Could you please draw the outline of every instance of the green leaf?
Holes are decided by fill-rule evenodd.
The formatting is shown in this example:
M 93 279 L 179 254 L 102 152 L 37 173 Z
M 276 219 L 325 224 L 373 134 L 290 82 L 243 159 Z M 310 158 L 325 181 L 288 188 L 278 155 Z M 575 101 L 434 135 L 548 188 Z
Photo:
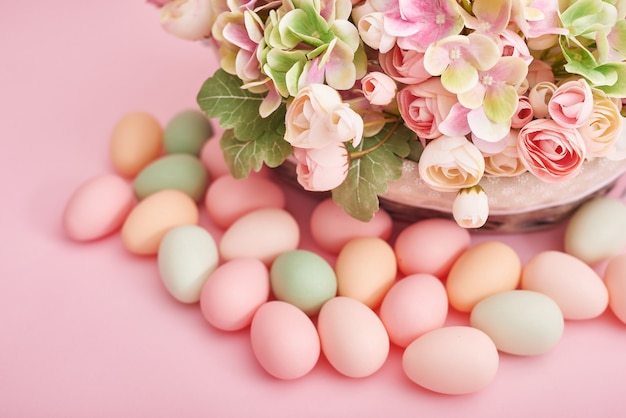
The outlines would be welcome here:
M 268 137 L 258 140 L 241 141 L 236 138 L 232 129 L 224 131 L 220 144 L 227 167 L 234 178 L 242 178 L 247 177 L 252 170 L 258 172 L 262 167 L 264 163 L 271 168 L 278 167 L 292 151 L 291 145 L 282 139 L 274 142 L 269 142 Z
M 262 118 L 259 113 L 259 107 L 263 101 L 264 95 L 252 93 L 241 88 L 241 82 L 237 77 L 218 69 L 215 75 L 206 81 L 199 92 L 197 100 L 201 109 L 211 118 L 219 118 L 220 126 L 226 129 L 222 138 L 221 145 L 226 161 L 233 176 L 239 178 L 246 177 L 251 170 L 259 171 L 264 163 L 270 167 L 275 167 L 281 164 L 292 152 L 291 145 L 284 140 L 286 107 L 284 103 L 275 111 L 266 118 Z
M 219 68 L 213 76 L 206 80 L 198 94 L 197 99 L 199 106 L 209 118 L 218 118 L 221 126 L 226 129 L 234 129 L 234 136 L 241 140 L 248 140 L 267 135 L 284 136 L 284 112 L 275 112 L 266 118 L 261 118 L 259 112 L 260 106 L 266 94 L 257 94 L 241 88 L 242 84 L 241 80 Z M 281 120 L 282 130 L 277 132 L 272 130 L 277 126 L 277 119 Z
M 626 62 L 617 62 L 615 63 L 608 63 L 597 67 L 597 70 L 602 73 L 607 75 L 607 78 L 614 78 L 609 76 L 615 76 L 615 82 L 609 85 L 600 85 L 595 87 L 605 92 L 609 97 L 622 98 L 626 96 Z
M 364 139 L 356 148 L 350 150 L 354 153 L 360 153 L 372 149 L 358 158 L 352 159 L 346 180 L 339 186 L 332 191 L 333 200 L 351 216 L 365 222 L 370 221 L 379 208 L 378 196 L 387 192 L 387 181 L 399 179 L 402 174 L 402 158 L 408 156 L 410 151 L 409 141 L 415 141 L 415 134 L 400 124 L 387 124 L 376 136 Z M 384 140 L 389 135 L 388 140 Z

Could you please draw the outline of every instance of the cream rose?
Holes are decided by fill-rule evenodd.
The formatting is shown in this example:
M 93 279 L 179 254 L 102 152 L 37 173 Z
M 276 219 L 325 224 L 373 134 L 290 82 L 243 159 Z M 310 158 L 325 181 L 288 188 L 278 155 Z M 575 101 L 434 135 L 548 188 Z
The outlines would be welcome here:
M 397 89 L 397 86 L 394 80 L 386 74 L 379 72 L 370 72 L 361 79 L 361 86 L 364 96 L 371 104 L 384 106 L 390 103 L 394 100 Z
M 587 152 L 587 157 L 605 157 L 611 155 L 614 148 L 614 145 L 618 138 L 623 128 L 623 120 L 616 104 L 603 92 L 597 89 L 593 89 L 593 100 L 594 104 L 592 114 L 587 118 L 586 122 L 579 130 L 586 144 Z
M 529 92 L 528 97 L 535 118 L 549 118 L 550 116 L 548 109 L 548 104 L 557 88 L 554 83 L 547 81 L 543 81 L 534 85 Z
M 214 7 L 211 0 L 174 0 L 162 5 L 160 19 L 162 27 L 169 33 L 180 38 L 193 41 L 210 37 L 215 19 Z
M 296 168 L 297 180 L 304 189 L 310 191 L 326 191 L 334 189 L 342 183 L 347 175 L 349 167 L 349 155 L 344 143 L 338 142 L 319 149 L 294 148 L 294 157 L 297 163 Z
M 354 146 L 359 144 L 363 136 L 363 120 L 348 104 L 343 102 L 340 95 L 335 89 L 323 84 L 312 84 L 303 88 L 288 107 L 285 118 L 286 122 L 285 140 L 295 147 L 306 148 L 322 148 L 338 142 L 347 142 L 351 141 Z
M 529 171 L 543 181 L 554 183 L 570 179 L 577 175 L 585 159 L 586 149 L 584 141 L 578 130 L 565 128 L 550 119 L 536 119 L 520 129 L 518 141 L 518 152 L 523 163 Z
M 498 152 L 491 154 L 483 152 L 485 160 L 485 173 L 495 176 L 506 177 L 516 176 L 526 171 L 526 168 L 520 159 L 517 147 L 517 142 L 519 134 L 519 130 L 512 129 L 503 141 L 504 148 Z
M 464 137 L 460 136 L 442 136 L 431 141 L 424 149 L 419 161 L 419 175 L 432 189 L 444 192 L 456 191 L 476 185 L 483 176 L 485 168 L 484 158 L 478 148 Z

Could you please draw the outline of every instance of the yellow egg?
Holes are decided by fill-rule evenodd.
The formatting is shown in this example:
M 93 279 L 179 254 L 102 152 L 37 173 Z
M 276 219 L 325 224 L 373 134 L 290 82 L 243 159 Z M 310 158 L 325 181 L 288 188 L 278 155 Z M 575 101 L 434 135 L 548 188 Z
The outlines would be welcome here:
M 470 312 L 474 306 L 481 300 L 496 293 L 515 289 L 519 283 L 521 271 L 521 262 L 519 257 L 513 249 L 504 243 L 496 241 L 488 241 L 476 245 L 465 252 L 456 260 L 451 269 L 447 278 L 446 285 L 450 305 L 461 312 Z
M 128 216 L 122 228 L 121 237 L 125 246 L 130 252 L 141 255 L 152 255 L 157 254 L 160 243 L 166 233 L 176 226 L 192 224 L 197 224 L 199 219 L 198 209 L 193 199 L 181 191 L 171 189 L 167 189 L 155 193 L 147 197 L 134 207 Z
M 117 123 L 114 128 L 110 138 L 110 155 L 111 161 L 116 171 L 120 174 L 126 177 L 134 177 L 145 167 L 159 156 L 162 151 L 163 137 L 163 129 L 159 122 L 150 114 L 143 112 L 132 112 L 123 116 Z
M 397 265 L 393 248 L 383 239 L 375 237 L 361 237 L 349 241 L 342 249 L 337 258 L 335 268 L 337 279 L 338 295 L 353 298 L 372 308 L 378 307 L 389 289 L 391 288 L 395 281 L 397 273 Z

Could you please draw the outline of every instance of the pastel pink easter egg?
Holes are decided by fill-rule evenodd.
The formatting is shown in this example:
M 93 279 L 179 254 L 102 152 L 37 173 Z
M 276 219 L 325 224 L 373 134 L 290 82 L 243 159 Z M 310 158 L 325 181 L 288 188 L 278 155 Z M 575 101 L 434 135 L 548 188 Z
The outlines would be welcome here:
M 97 176 L 83 183 L 72 195 L 67 203 L 62 217 L 63 227 L 68 237 L 76 241 L 91 241 L 107 236 L 120 228 L 133 207 L 135 200 L 132 188 L 122 177 L 112 174 L 106 174 Z

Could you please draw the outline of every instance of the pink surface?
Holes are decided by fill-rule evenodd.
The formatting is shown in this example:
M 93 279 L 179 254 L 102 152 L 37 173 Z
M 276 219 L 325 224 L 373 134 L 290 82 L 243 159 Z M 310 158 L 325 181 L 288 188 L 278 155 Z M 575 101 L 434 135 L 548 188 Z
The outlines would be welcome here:
M 12 2 L 3 8 L 0 29 L 2 60 L 0 67 L 0 121 L 3 149 L 0 155 L 1 236 L 0 275 L 0 417 L 84 417 L 259 416 L 263 417 L 324 416 L 400 417 L 405 416 L 539 416 L 543 417 L 622 416 L 626 369 L 626 327 L 610 311 L 593 321 L 567 322 L 564 337 L 557 347 L 546 355 L 526 358 L 502 355 L 498 375 L 489 387 L 475 394 L 455 397 L 433 394 L 411 383 L 401 370 L 401 351 L 394 348 L 384 367 L 370 378 L 352 379 L 337 374 L 323 359 L 310 374 L 296 381 L 279 381 L 266 374 L 254 360 L 247 331 L 229 333 L 216 331 L 203 318 L 198 305 L 184 306 L 168 295 L 158 277 L 154 258 L 133 257 L 123 248 L 118 234 L 92 244 L 75 244 L 62 235 L 60 216 L 66 201 L 77 186 L 92 176 L 112 171 L 107 155 L 108 139 L 114 123 L 129 110 L 151 111 L 163 124 L 179 110 L 195 106 L 196 91 L 215 66 L 211 53 L 200 45 L 178 41 L 160 30 L 157 10 L 140 0 L 89 1 L 69 0 L 62 2 Z M 520 236 L 473 236 L 474 242 L 496 237 L 514 246 L 525 260 L 540 249 L 561 249 L 563 226 L 548 231 Z M 302 248 L 315 249 L 308 237 L 306 222 L 316 200 L 290 189 L 288 207 L 297 213 L 306 233 Z M 465 323 L 468 317 L 454 314 L 447 323 Z

